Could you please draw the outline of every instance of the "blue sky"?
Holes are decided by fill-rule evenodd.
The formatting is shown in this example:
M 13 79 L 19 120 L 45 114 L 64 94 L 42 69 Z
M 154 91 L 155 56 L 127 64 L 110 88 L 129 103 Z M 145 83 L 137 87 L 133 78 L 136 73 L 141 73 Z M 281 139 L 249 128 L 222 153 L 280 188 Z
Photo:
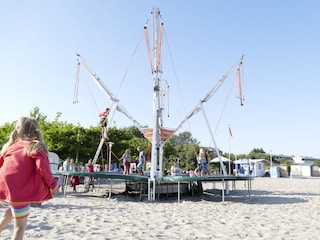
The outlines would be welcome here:
M 31 1 L 0 1 L 0 79 L 1 83 L 0 106 L 1 112 L 0 125 L 28 114 L 37 106 L 43 114 L 47 115 L 49 120 L 53 120 L 58 112 L 62 113 L 61 120 L 87 127 L 98 123 L 98 112 L 111 105 L 111 101 L 104 95 L 87 74 L 85 68 L 81 68 L 78 104 L 73 104 L 77 65 L 76 52 L 81 55 L 110 90 L 119 98 L 121 103 L 141 125 L 152 125 L 152 90 L 153 82 L 148 60 L 143 28 L 149 18 L 152 7 L 160 9 L 165 30 L 162 58 L 163 78 L 170 84 L 169 103 L 165 107 L 170 117 L 164 117 L 164 126 L 174 129 L 178 124 L 208 92 L 232 64 L 244 54 L 243 69 L 245 106 L 240 106 L 235 80 L 234 70 L 223 85 L 204 107 L 218 146 L 224 151 L 238 154 L 248 153 L 254 148 L 262 148 L 268 153 L 301 156 L 320 157 L 319 142 L 319 92 L 320 41 L 319 24 L 320 1 L 297 1 L 239 1 L 235 0 L 219 1 L 139 1 L 124 0 L 116 1 L 77 1 L 73 0 Z M 194 137 L 204 146 L 212 146 L 211 138 L 201 111 L 182 127 L 180 131 L 191 131 Z M 132 122 L 120 113 L 116 113 L 114 120 L 117 127 L 132 126 Z M 229 139 L 228 126 L 232 129 L 233 137 Z M 151 39 L 151 25 L 148 33 Z

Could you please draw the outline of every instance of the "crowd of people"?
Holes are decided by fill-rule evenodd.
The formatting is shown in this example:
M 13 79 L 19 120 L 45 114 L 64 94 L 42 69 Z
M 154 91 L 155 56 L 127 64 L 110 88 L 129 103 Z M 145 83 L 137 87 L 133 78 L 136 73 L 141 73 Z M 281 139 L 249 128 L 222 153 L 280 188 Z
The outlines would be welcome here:
M 124 175 L 128 175 L 132 173 L 137 173 L 142 176 L 144 176 L 146 167 L 146 153 L 141 146 L 137 147 L 136 158 L 132 158 L 132 153 L 130 148 L 127 148 L 124 152 L 122 156 L 118 159 L 118 163 L 113 163 L 109 166 L 107 163 L 103 166 L 99 164 L 93 165 L 92 160 L 90 158 L 85 166 L 77 165 L 75 164 L 73 159 L 69 157 L 65 160 L 59 170 L 64 171 L 67 169 L 67 171 L 94 172 L 102 172 L 100 171 L 123 173 Z M 164 170 L 163 176 L 167 176 L 169 175 L 176 176 L 187 175 L 191 177 L 200 176 L 206 176 L 210 175 L 209 169 L 208 158 L 208 153 L 202 148 L 200 148 L 198 154 L 196 151 L 195 155 L 196 167 L 187 171 L 183 171 L 179 165 L 179 161 L 173 161 L 171 166 L 169 170 Z M 73 191 L 76 192 L 77 191 L 76 187 L 81 182 L 77 176 L 73 176 L 68 184 L 73 187 Z M 60 175 L 58 181 L 58 186 L 61 191 L 64 189 L 63 182 Z M 93 185 L 94 178 L 88 176 L 88 186 Z

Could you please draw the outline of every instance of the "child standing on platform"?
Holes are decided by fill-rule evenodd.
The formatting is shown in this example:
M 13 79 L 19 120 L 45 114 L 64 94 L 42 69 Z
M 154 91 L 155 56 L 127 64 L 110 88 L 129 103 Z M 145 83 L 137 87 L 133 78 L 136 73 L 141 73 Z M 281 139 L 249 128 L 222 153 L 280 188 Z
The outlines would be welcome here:
M 128 175 L 130 171 L 131 154 L 131 149 L 126 149 L 125 152 L 119 160 L 120 161 L 122 160 L 123 162 L 124 170 L 123 174 L 126 175 Z

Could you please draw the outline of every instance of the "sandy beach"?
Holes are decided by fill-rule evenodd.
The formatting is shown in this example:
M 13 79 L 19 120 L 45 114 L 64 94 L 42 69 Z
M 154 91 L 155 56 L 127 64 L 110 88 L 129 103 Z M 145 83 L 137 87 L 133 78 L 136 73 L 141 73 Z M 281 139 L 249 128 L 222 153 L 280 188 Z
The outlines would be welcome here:
M 182 196 L 179 204 L 176 196 L 162 198 L 154 202 L 149 202 L 146 197 L 142 200 L 137 197 L 120 194 L 115 194 L 109 199 L 103 196 L 107 191 L 107 186 L 102 185 L 93 192 L 86 193 L 82 192 L 82 186 L 78 187 L 79 194 L 69 192 L 65 198 L 61 193 L 52 200 L 44 203 L 40 206 L 32 208 L 27 229 L 25 233 L 25 239 L 45 239 L 49 240 L 78 239 L 93 239 L 97 240 L 110 239 L 182 239 L 189 240 L 196 239 L 200 240 L 211 239 L 293 239 L 320 239 L 320 227 L 318 223 L 320 216 L 320 179 L 262 178 L 255 178 L 252 182 L 251 201 L 247 195 L 247 187 L 244 182 L 236 182 L 236 190 L 230 191 L 230 195 L 225 197 L 225 203 L 221 202 L 221 195 L 207 193 L 202 197 Z M 13 228 L 12 222 L 0 235 L 0 239 L 10 239 Z M 204 183 L 204 189 L 213 189 L 213 183 Z M 221 184 L 216 184 L 215 188 L 221 188 Z M 0 207 L 1 215 L 4 209 Z

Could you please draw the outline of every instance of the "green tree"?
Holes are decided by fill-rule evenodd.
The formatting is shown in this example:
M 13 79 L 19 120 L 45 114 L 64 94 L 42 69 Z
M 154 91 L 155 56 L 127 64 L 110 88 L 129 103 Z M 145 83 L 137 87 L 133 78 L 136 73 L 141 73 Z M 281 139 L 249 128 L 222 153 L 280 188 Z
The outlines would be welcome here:
M 5 123 L 5 124 L 1 126 L 0 137 L 0 147 L 2 148 L 3 145 L 9 140 L 9 136 L 14 129 L 15 125 L 15 122 L 11 123 L 12 124 L 8 123 Z
M 173 162 L 174 161 L 178 160 L 180 168 L 184 170 L 184 171 L 195 168 L 197 163 L 196 162 L 196 155 L 195 155 L 199 148 L 198 143 L 198 141 L 194 138 L 193 138 L 191 133 L 189 132 L 183 132 L 173 136 L 169 139 L 164 148 L 164 164 L 163 168 L 170 169 L 171 166 Z
M 86 163 L 89 158 L 93 158 L 96 152 L 100 141 L 101 133 L 101 128 L 99 125 L 86 128 L 82 127 L 80 124 L 76 125 L 60 120 L 62 113 L 58 112 L 54 120 L 50 122 L 46 115 L 40 112 L 40 108 L 36 107 L 30 112 L 30 117 L 34 117 L 39 122 L 44 138 L 49 150 L 58 154 L 61 159 L 71 156 L 80 162 Z M 197 165 L 196 154 L 201 147 L 196 139 L 192 137 L 191 132 L 183 132 L 171 137 L 164 146 L 163 169 L 171 167 L 173 161 L 178 160 L 180 167 L 184 170 L 194 169 Z M 108 136 L 115 142 L 112 148 L 112 162 L 117 162 L 127 148 L 131 148 L 133 160 L 138 156 L 137 147 L 140 146 L 147 152 L 147 161 L 150 161 L 151 153 L 150 154 L 151 144 L 143 135 L 137 127 L 132 126 L 123 128 L 113 127 L 109 128 Z M 7 142 L 10 134 L 14 128 L 16 121 L 9 123 L 4 123 L 0 128 L 0 146 Z M 248 154 L 238 154 L 237 159 L 242 158 L 263 158 L 267 159 L 268 157 L 262 148 L 255 148 Z M 97 162 L 102 164 L 108 157 L 108 144 L 105 142 L 99 155 Z M 212 159 L 217 156 L 215 152 L 209 152 L 208 160 Z M 231 153 L 231 159 L 235 159 L 235 155 Z M 224 154 L 227 158 L 229 154 Z
M 252 159 L 260 159 L 265 158 L 265 154 L 266 155 L 264 150 L 261 148 L 255 148 L 250 152 L 248 157 Z

